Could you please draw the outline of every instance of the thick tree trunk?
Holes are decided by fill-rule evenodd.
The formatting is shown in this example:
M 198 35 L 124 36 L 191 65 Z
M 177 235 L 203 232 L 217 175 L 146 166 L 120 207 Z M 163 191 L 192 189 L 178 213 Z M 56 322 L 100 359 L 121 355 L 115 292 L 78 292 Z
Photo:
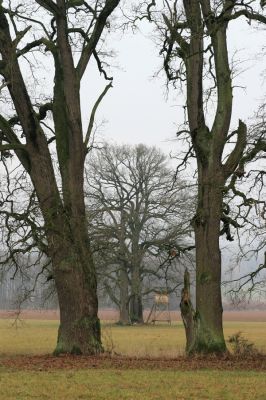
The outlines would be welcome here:
M 131 295 L 130 306 L 130 319 L 132 324 L 143 324 L 144 322 L 143 315 L 143 311 L 142 300 L 141 295 L 136 294 L 132 294 L 134 295 Z
M 216 173 L 205 171 L 199 172 L 199 199 L 197 213 L 194 221 L 196 252 L 196 312 L 197 326 L 195 342 L 191 349 L 191 352 L 204 353 L 221 353 L 226 351 L 226 347 L 223 333 L 222 316 L 223 311 L 222 307 L 221 290 L 221 254 L 219 246 L 220 226 L 220 222 L 222 210 L 222 190 L 224 183 L 221 173 Z
M 135 262 L 133 266 L 132 274 L 131 279 L 131 286 L 130 307 L 130 317 L 131 323 L 137 324 L 141 324 L 144 323 L 143 314 L 142 298 L 141 283 L 140 268 L 139 263 L 137 259 L 137 255 L 135 255 Z
M 67 240 L 61 240 L 64 234 L 63 232 L 58 244 L 52 249 L 56 251 L 51 256 L 53 264 L 54 276 L 58 295 L 60 311 L 60 324 L 56 349 L 55 354 L 65 353 L 93 355 L 102 352 L 100 324 L 98 317 L 98 309 L 96 276 L 92 257 L 86 240 L 82 243 L 78 240 L 72 237 L 72 243 Z
M 97 315 L 98 309 L 96 275 L 93 260 L 91 254 L 86 221 L 81 172 L 78 177 L 81 182 L 74 192 L 75 202 L 69 194 L 63 204 L 58 193 L 56 186 L 50 159 L 46 154 L 47 146 L 40 134 L 38 141 L 39 155 L 35 148 L 30 152 L 31 166 L 31 176 L 39 201 L 45 224 L 49 255 L 52 261 L 53 271 L 59 301 L 60 315 L 60 325 L 55 353 L 97 354 L 102 351 L 100 332 L 100 325 Z M 47 187 L 49 187 L 50 196 L 47 197 Z M 72 178 L 70 184 L 76 179 Z
M 142 298 L 141 289 L 141 280 L 139 270 L 139 268 L 135 266 L 132 273 L 131 282 L 131 286 L 130 307 L 130 317 L 131 323 L 137 324 L 141 324 L 144 323 L 143 316 Z
M 130 307 L 130 317 L 131 323 L 136 324 L 140 324 L 144 323 L 143 315 L 142 296 L 142 288 L 141 271 L 142 255 L 140 251 L 139 244 L 139 233 L 140 232 L 136 231 L 132 240 L 132 260 L 131 283 Z
M 126 267 L 125 268 L 121 268 L 120 273 L 120 310 L 119 323 L 123 325 L 129 325 L 130 323 L 129 308 L 129 299 L 128 280 L 128 276 L 127 272 Z

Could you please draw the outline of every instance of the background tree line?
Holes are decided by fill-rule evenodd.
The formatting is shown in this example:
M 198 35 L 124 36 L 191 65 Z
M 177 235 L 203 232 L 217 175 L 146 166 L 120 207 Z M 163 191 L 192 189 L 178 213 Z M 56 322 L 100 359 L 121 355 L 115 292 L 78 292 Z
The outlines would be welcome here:
M 132 146 L 105 145 L 101 150 L 92 151 L 86 164 L 85 192 L 86 196 L 86 210 L 88 217 L 88 230 L 92 239 L 92 247 L 98 278 L 98 293 L 101 299 L 101 304 L 112 304 L 120 309 L 120 323 L 143 323 L 143 299 L 151 299 L 156 291 L 165 291 L 179 295 L 184 267 L 193 268 L 193 242 L 190 221 L 193 214 L 194 203 L 193 188 L 186 182 L 180 182 L 177 188 L 173 188 L 173 177 L 174 171 L 170 166 L 170 161 L 160 150 L 142 145 Z M 44 306 L 57 304 L 54 294 L 52 267 L 40 251 L 35 256 L 31 236 L 25 239 L 25 232 L 31 233 L 30 228 L 38 229 L 44 234 L 41 217 L 29 198 L 29 213 L 27 222 L 25 215 L 22 221 L 15 221 L 19 214 L 14 211 L 13 218 L 7 210 L 8 220 L 4 217 L 4 212 L 2 208 L 2 227 L 9 237 L 4 238 L 10 250 L 8 254 L 13 257 L 14 264 L 9 260 L 9 279 L 15 278 L 12 287 L 21 287 L 20 291 L 24 295 L 17 298 L 15 292 L 9 293 L 9 286 L 6 282 L 2 287 L 2 297 L 12 307 L 21 300 L 21 307 L 27 307 L 36 293 L 36 306 L 42 304 L 37 298 L 42 299 Z M 26 202 L 28 196 L 32 194 L 29 183 L 24 182 L 20 194 Z M 9 194 L 18 189 L 18 181 L 17 176 L 10 181 Z M 29 252 L 31 256 L 16 259 L 16 251 Z M 2 192 L 2 203 L 7 202 Z M 24 205 L 18 207 L 24 211 Z M 32 221 L 31 228 L 28 221 Z

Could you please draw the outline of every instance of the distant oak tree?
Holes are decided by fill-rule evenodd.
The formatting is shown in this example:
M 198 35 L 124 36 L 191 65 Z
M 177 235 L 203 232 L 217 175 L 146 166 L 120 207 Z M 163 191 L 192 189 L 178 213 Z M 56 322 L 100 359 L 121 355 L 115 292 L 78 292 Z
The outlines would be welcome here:
M 159 149 L 141 144 L 135 146 L 106 144 L 101 150 L 92 155 L 87 164 L 87 208 L 89 217 L 89 228 L 92 239 L 92 246 L 95 250 L 95 259 L 101 283 L 110 297 L 120 310 L 120 322 L 125 324 L 130 323 L 143 323 L 143 298 L 153 292 L 162 288 L 172 291 L 180 282 L 180 273 L 188 251 L 193 247 L 189 236 L 191 231 L 190 219 L 193 214 L 194 205 L 193 190 L 189 190 L 187 183 L 180 181 L 173 189 L 173 181 L 174 171 L 170 166 L 168 158 Z

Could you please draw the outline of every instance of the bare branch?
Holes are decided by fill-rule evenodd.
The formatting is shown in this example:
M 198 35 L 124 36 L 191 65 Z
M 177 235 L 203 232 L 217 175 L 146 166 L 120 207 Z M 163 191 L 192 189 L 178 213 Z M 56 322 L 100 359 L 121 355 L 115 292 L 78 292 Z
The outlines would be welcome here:
M 235 171 L 235 170 L 239 164 L 245 148 L 246 147 L 247 133 L 247 128 L 245 124 L 240 120 L 239 119 L 239 124 L 237 132 L 237 142 L 234 149 L 230 154 L 228 158 L 223 167 L 224 172 L 227 178 L 228 177 Z
M 79 61 L 77 67 L 77 72 L 80 80 L 81 79 L 86 69 L 88 63 L 92 54 L 96 47 L 100 38 L 104 28 L 105 28 L 107 19 L 118 5 L 121 0 L 105 0 L 105 4 L 98 17 L 95 26 L 88 43 L 85 46 L 83 50 Z
M 55 4 L 53 0 L 35 0 L 36 2 L 37 3 L 43 7 L 48 11 L 52 13 L 53 15 L 60 14 L 60 10 L 58 6 Z
M 90 139 L 94 124 L 95 115 L 100 104 L 104 97 L 108 91 L 112 86 L 112 82 L 106 86 L 104 90 L 99 97 L 94 105 L 93 109 L 92 110 L 88 127 L 84 143 L 86 150 Z

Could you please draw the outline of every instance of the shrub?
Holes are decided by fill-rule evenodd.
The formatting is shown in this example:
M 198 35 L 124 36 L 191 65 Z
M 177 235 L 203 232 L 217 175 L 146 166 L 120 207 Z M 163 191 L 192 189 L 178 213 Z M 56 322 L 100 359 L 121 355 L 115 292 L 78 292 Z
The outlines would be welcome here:
M 232 346 L 232 350 L 234 355 L 239 356 L 247 356 L 258 355 L 259 352 L 255 345 L 247 339 L 243 337 L 242 332 L 239 331 L 229 337 L 228 341 Z

